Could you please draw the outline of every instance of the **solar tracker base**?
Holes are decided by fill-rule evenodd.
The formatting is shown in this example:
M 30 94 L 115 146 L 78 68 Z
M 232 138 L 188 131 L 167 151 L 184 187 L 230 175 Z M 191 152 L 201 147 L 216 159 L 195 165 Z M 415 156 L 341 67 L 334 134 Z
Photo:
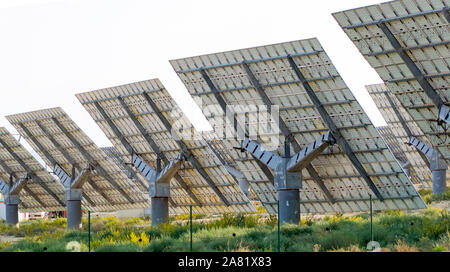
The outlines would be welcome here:
M 169 210 L 168 197 L 152 197 L 151 200 L 151 220 L 152 226 L 156 226 L 163 223 L 167 223 L 168 221 Z
M 432 191 L 433 195 L 436 195 L 445 193 L 446 189 L 446 169 L 438 169 L 432 171 Z
M 17 225 L 18 223 L 18 204 L 6 204 L 5 207 L 6 223 L 10 225 Z
M 81 226 L 81 200 L 67 200 L 67 229 L 79 229 Z
M 299 189 L 290 189 L 286 190 L 278 190 L 279 208 L 279 219 L 281 223 L 286 222 L 288 223 L 299 224 L 300 220 L 300 206 Z

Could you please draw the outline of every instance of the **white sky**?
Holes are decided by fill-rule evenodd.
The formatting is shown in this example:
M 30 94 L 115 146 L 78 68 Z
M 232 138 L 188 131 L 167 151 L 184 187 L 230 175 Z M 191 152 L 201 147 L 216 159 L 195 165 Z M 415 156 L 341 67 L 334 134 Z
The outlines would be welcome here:
M 385 125 L 384 121 L 363 85 L 383 82 L 344 33 L 332 16 L 332 12 L 378 3 L 383 1 L 357 0 L 310 0 L 302 1 L 272 0 L 229 0 L 225 1 L 197 0 L 150 1 L 128 0 L 0 0 L 0 126 L 5 126 L 13 133 L 18 133 L 3 116 L 7 115 L 51 107 L 61 106 L 78 125 L 100 146 L 112 145 L 75 97 L 76 93 L 154 78 L 159 78 L 195 126 L 200 129 L 207 127 L 207 123 L 167 60 L 172 59 L 308 38 L 317 37 L 344 79 L 375 125 Z

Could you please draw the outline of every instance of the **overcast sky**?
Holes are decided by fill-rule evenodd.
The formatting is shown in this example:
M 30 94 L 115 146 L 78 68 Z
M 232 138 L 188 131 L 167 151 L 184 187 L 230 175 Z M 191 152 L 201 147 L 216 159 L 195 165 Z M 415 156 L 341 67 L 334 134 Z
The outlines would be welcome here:
M 342 76 L 375 125 L 383 125 L 384 121 L 363 85 L 383 82 L 331 16 L 332 12 L 383 2 L 366 0 L 322 0 L 292 1 L 282 0 L 264 1 L 235 0 L 219 1 L 205 0 L 165 1 L 110 0 L 0 0 L 0 126 L 5 126 L 13 133 L 18 133 L 3 116 L 11 114 L 58 106 L 62 107 L 77 124 L 100 146 L 112 145 L 75 97 L 77 93 L 159 77 L 169 92 L 198 129 L 207 128 L 207 123 L 167 60 L 178 58 L 308 38 L 317 37 Z

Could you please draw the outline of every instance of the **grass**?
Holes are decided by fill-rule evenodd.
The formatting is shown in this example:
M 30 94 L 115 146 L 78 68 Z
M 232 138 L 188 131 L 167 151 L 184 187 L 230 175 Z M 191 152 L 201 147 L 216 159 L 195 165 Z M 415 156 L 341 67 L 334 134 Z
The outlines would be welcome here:
M 422 189 L 418 191 L 426 204 L 430 204 L 434 202 L 442 201 L 446 200 L 450 200 L 450 188 L 447 188 L 445 193 L 437 195 L 433 195 L 431 189 Z
M 151 228 L 149 219 L 143 218 L 119 219 L 115 217 L 91 218 L 91 251 L 102 252 L 124 251 L 135 252 L 160 252 L 189 251 L 189 226 L 175 223 L 167 224 Z M 409 214 L 396 211 L 374 213 L 374 238 L 380 245 L 383 251 L 418 251 L 441 252 L 450 250 L 449 215 L 447 211 L 436 208 L 430 208 L 419 214 Z M 370 240 L 370 219 L 366 213 L 348 218 L 340 214 L 319 219 L 303 216 L 301 225 L 285 224 L 281 225 L 281 250 L 298 252 L 329 251 L 333 252 L 344 251 L 366 251 L 367 244 Z M 274 216 L 265 217 L 260 214 L 225 214 L 217 220 L 193 224 L 193 251 L 260 251 L 277 251 L 277 222 Z M 38 220 L 21 223 L 19 229 L 0 222 L 0 234 L 25 238 L 17 243 L 4 242 L 0 244 L 0 251 L 29 251 L 36 252 L 69 251 L 66 247 L 69 242 L 74 241 L 79 242 L 81 251 L 88 251 L 88 238 L 87 222 L 84 218 L 82 230 L 66 231 L 65 219 Z M 182 221 L 186 217 L 178 216 Z M 196 218 L 205 218 L 203 215 Z

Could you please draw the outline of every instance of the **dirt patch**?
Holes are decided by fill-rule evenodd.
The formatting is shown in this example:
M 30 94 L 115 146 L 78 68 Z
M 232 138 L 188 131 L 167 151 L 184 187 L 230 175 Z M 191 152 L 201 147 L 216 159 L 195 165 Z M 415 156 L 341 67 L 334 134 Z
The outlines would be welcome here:
M 6 242 L 14 243 L 19 241 L 25 238 L 21 237 L 9 236 L 1 236 L 0 234 L 0 241 L 1 243 Z
M 435 208 L 433 207 L 437 207 L 441 209 L 449 211 L 450 209 L 450 201 L 446 200 L 442 201 L 436 202 L 432 202 L 429 206 Z

